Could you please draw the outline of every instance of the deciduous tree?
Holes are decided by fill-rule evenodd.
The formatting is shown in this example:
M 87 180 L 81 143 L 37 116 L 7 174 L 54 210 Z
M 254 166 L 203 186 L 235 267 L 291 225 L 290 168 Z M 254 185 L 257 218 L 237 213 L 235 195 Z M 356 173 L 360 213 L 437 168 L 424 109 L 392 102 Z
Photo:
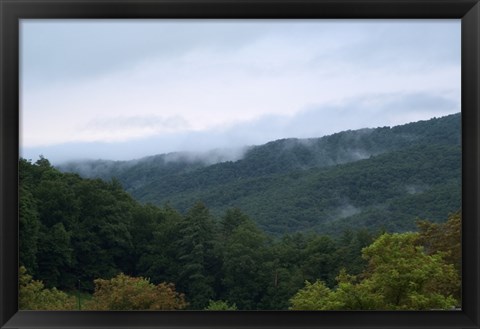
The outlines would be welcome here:
M 24 310 L 74 310 L 76 307 L 75 298 L 67 295 L 67 294 L 54 288 L 50 289 L 45 288 L 44 284 L 40 281 L 32 279 L 32 276 L 28 274 L 26 268 L 22 266 L 19 270 L 19 309 Z
M 459 286 L 459 279 L 453 265 L 445 263 L 441 253 L 429 255 L 425 253 L 423 247 L 417 244 L 418 238 L 418 233 L 389 234 L 385 233 L 378 238 L 369 246 L 363 249 L 363 256 L 368 262 L 368 268 L 357 277 L 349 275 L 343 270 L 337 278 L 338 284 L 334 290 L 328 289 L 322 281 L 318 281 L 313 284 L 307 282 L 305 287 L 295 294 L 291 300 L 291 309 L 348 310 L 417 310 L 450 309 L 456 306 L 459 302 L 453 297 Z
M 171 283 L 161 283 L 157 285 L 152 284 L 148 279 L 140 277 L 131 277 L 120 273 L 119 275 L 109 280 L 99 279 L 95 279 L 95 291 L 92 300 L 88 301 L 85 306 L 87 309 L 98 310 L 171 310 L 182 309 L 186 307 L 184 295 L 175 291 L 175 286 Z

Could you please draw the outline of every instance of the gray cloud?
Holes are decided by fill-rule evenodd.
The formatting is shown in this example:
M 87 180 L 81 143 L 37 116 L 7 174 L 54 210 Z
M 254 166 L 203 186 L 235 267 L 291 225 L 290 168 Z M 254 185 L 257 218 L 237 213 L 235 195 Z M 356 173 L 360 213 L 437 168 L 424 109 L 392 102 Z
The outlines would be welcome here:
M 198 152 L 212 151 L 210 158 L 213 162 L 239 159 L 243 154 L 243 146 L 262 144 L 277 139 L 295 137 L 300 138 L 319 137 L 344 130 L 370 127 L 391 126 L 455 113 L 460 111 L 460 106 L 458 102 L 440 95 L 415 93 L 410 94 L 395 93 L 389 94 L 370 95 L 349 100 L 339 105 L 321 106 L 317 107 L 312 106 L 292 117 L 274 115 L 262 117 L 256 120 L 235 125 L 226 129 L 219 128 L 214 130 L 199 132 L 173 133 L 120 142 L 69 143 L 46 147 L 22 148 L 22 156 L 27 158 L 36 159 L 41 154 L 57 163 L 75 159 L 93 159 L 128 160 L 156 154 L 175 152 L 195 152 L 188 156 L 195 157 Z M 138 118 L 137 124 L 144 123 L 145 118 Z M 121 125 L 127 118 L 122 118 L 116 123 Z M 358 154 L 359 158 L 366 155 Z
M 336 51 L 334 57 L 329 51 L 311 61 L 320 63 L 333 58 L 338 61 L 355 63 L 355 67 L 362 66 L 366 68 L 374 68 L 388 64 L 393 69 L 403 69 L 410 70 L 415 69 L 423 71 L 439 65 L 457 65 L 461 50 L 459 34 L 460 30 L 459 20 L 443 20 L 441 24 L 432 25 L 428 20 L 399 20 L 395 21 L 387 20 L 371 20 L 355 25 L 355 23 L 339 26 L 333 33 L 347 39 L 349 35 L 351 41 L 342 45 L 341 51 Z M 364 33 L 357 39 L 355 33 L 360 27 Z
M 261 37 L 264 33 L 259 33 L 259 23 L 246 25 L 240 30 L 237 25 L 226 22 L 205 20 L 203 25 L 193 20 L 43 20 L 22 20 L 21 31 L 21 51 L 22 65 L 23 79 L 26 87 L 37 86 L 46 83 L 67 83 L 105 74 L 120 69 L 130 68 L 149 59 L 158 58 L 166 60 L 184 55 L 198 48 L 213 47 L 217 51 L 233 51 Z M 263 32 L 269 31 L 264 28 Z
M 120 116 L 96 118 L 80 128 L 82 130 L 91 131 L 108 130 L 113 131 L 127 129 L 152 129 L 160 131 L 165 130 L 188 129 L 189 127 L 188 123 L 181 115 L 167 117 L 151 115 L 147 116 L 142 116 L 135 115 L 131 116 Z
M 460 20 L 425 21 L 417 20 L 360 21 L 318 20 L 233 21 L 203 20 L 164 20 L 154 21 L 22 20 L 21 65 L 23 137 L 27 145 L 53 145 L 46 147 L 22 147 L 21 152 L 25 157 L 35 158 L 42 154 L 55 161 L 83 158 L 132 159 L 147 155 L 180 151 L 196 152 L 217 149 L 234 149 L 288 137 L 317 137 L 343 130 L 399 124 L 448 114 L 460 111 Z M 190 124 L 197 124 L 196 131 L 188 131 Z M 217 123 L 213 128 L 201 120 Z M 230 126 L 219 126 L 220 121 Z
M 433 21 L 405 20 L 386 21 L 352 20 L 277 20 L 273 21 L 257 20 L 201 20 L 103 20 L 24 20 L 21 25 L 21 48 L 22 80 L 26 87 L 55 83 L 67 83 L 105 74 L 112 71 L 129 68 L 153 58 L 159 58 L 165 61 L 179 57 L 199 49 L 213 49 L 217 52 L 234 53 L 260 40 L 274 40 L 280 36 L 289 47 L 317 44 L 321 51 L 308 65 L 332 60 L 353 62 L 357 65 L 373 67 L 388 63 L 394 66 L 416 63 L 416 68 L 443 63 L 456 63 L 459 57 L 460 47 L 459 33 L 460 29 L 459 20 L 439 20 Z M 270 53 L 269 57 L 273 59 L 280 54 Z M 420 50 L 423 55 L 420 59 L 416 55 Z M 452 44 L 452 40 L 458 43 L 457 48 Z

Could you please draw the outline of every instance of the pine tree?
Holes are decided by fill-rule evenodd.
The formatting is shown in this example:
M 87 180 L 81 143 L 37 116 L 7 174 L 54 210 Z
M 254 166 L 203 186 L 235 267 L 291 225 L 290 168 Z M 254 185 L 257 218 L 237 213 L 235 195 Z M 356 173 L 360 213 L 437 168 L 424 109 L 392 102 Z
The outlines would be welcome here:
M 212 270 L 215 266 L 216 260 L 214 254 L 214 223 L 207 208 L 203 203 L 197 202 L 188 212 L 180 225 L 180 233 L 181 237 L 177 244 L 178 248 L 178 260 L 181 267 L 179 273 L 179 278 L 177 282 L 178 289 L 186 294 L 188 300 L 191 308 L 196 309 L 202 309 L 206 307 L 210 300 L 214 298 L 214 291 L 212 287 L 214 280 L 214 274 Z

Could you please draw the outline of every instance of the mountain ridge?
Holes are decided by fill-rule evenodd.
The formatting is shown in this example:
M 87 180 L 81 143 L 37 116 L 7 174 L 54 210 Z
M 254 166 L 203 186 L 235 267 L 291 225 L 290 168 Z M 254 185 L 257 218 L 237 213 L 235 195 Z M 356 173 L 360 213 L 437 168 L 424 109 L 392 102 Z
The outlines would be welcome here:
M 443 130 L 445 123 L 454 120 L 459 120 L 460 112 L 440 118 L 433 118 L 391 127 L 363 128 L 355 130 L 347 130 L 316 138 L 285 138 L 272 141 L 260 145 L 246 146 L 235 151 L 237 156 L 222 156 L 227 150 L 215 149 L 204 152 L 173 152 L 158 154 L 130 160 L 102 160 L 104 159 L 71 161 L 54 166 L 62 171 L 75 172 L 87 178 L 99 178 L 108 179 L 130 168 L 142 163 L 168 166 L 174 163 L 187 163 L 192 164 L 193 168 L 225 162 L 234 162 L 263 155 L 266 149 L 270 148 L 275 152 L 289 150 L 298 147 L 297 152 L 305 151 L 309 146 L 315 148 L 309 151 L 315 160 L 322 159 L 322 165 L 331 165 L 353 161 L 368 157 L 383 152 L 378 147 L 370 152 L 357 148 L 342 151 L 345 153 L 354 155 L 350 159 L 337 153 L 336 159 L 328 158 L 322 158 L 324 152 L 317 153 L 326 145 L 340 139 L 344 143 L 353 143 L 357 142 L 370 133 L 377 132 L 372 141 L 377 144 L 382 132 L 389 130 L 394 133 L 394 139 L 390 139 L 390 144 L 396 144 L 401 147 L 403 143 L 409 143 L 419 137 L 412 134 L 412 130 L 422 129 L 430 123 L 437 122 L 437 130 L 425 130 L 425 142 L 439 142 L 432 140 L 443 134 L 438 130 Z M 205 161 L 205 159 L 212 156 L 215 160 Z M 86 170 L 81 170 L 83 165 Z M 461 143 L 458 138 L 457 143 Z M 243 153 L 243 157 L 238 155 Z
M 375 225 L 380 225 L 379 214 L 392 217 L 394 223 L 387 222 L 383 223 L 388 228 L 401 231 L 411 228 L 414 221 L 399 215 L 398 211 L 386 210 L 416 194 L 417 198 L 433 189 L 440 196 L 446 190 L 450 191 L 441 200 L 443 212 L 452 212 L 459 209 L 461 143 L 460 124 L 460 113 L 448 116 L 415 122 L 393 127 L 366 128 L 358 130 L 349 130 L 318 138 L 302 139 L 291 138 L 275 140 L 265 144 L 246 148 L 243 157 L 237 160 L 206 164 L 199 155 L 193 157 L 182 153 L 157 155 L 128 162 L 90 162 L 92 176 L 109 180 L 114 177 L 120 181 L 128 192 L 139 201 L 161 205 L 168 202 L 183 212 L 195 201 L 204 201 L 213 213 L 220 213 L 229 207 L 238 206 L 256 221 L 267 232 L 275 234 L 298 230 L 324 230 L 332 232 L 338 231 L 333 223 L 340 226 L 353 221 L 359 225 L 372 226 L 365 216 L 376 218 Z M 380 189 L 386 194 L 396 191 L 390 199 L 370 200 L 382 204 L 376 209 L 356 201 L 351 204 L 345 203 L 344 209 L 337 210 L 320 200 L 328 199 L 331 204 L 341 203 L 342 195 L 338 195 L 336 199 L 326 198 L 320 195 L 335 194 L 346 184 L 352 189 L 366 175 L 370 177 L 370 183 L 357 190 L 361 195 L 376 189 L 375 185 L 381 180 L 390 180 L 389 171 L 394 170 L 399 167 L 412 167 L 404 173 L 403 181 L 408 182 L 408 174 L 418 180 L 405 187 L 389 185 L 389 189 Z M 336 190 L 329 190 L 323 186 L 324 194 L 316 194 L 316 187 L 309 186 L 309 182 L 322 181 L 322 174 L 338 178 L 329 178 Z M 422 180 L 416 173 L 428 176 L 428 170 L 435 171 L 438 167 L 444 167 L 448 169 L 438 171 L 439 177 L 447 179 L 447 183 L 437 182 L 433 176 Z M 441 211 L 421 211 L 421 203 L 414 207 L 420 215 L 439 216 Z M 317 207 L 309 200 L 315 196 L 327 211 L 314 211 Z M 58 167 L 63 171 L 73 171 L 81 174 L 77 166 Z M 294 177 L 303 182 L 303 187 L 298 187 L 295 180 L 287 177 Z M 401 211 L 411 214 L 410 210 L 403 206 Z M 176 161 L 169 161 L 168 157 L 176 157 Z M 357 181 L 346 178 L 351 174 Z M 354 168 L 363 168 L 363 174 Z M 407 194 L 416 190 L 423 192 Z

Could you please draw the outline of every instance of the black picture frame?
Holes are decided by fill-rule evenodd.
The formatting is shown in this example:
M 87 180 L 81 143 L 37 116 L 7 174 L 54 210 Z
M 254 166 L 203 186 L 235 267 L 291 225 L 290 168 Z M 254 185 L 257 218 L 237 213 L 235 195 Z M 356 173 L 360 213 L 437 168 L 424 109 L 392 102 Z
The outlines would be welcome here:
M 480 7 L 478 0 L 25 0 L 0 0 L 1 57 L 0 66 L 0 198 L 0 327 L 5 328 L 216 328 L 452 328 L 479 328 L 480 275 L 479 271 L 480 229 L 479 221 L 480 177 Z M 291 18 L 307 18 L 430 19 L 453 18 L 461 19 L 462 47 L 461 67 L 462 141 L 462 244 L 463 262 L 462 275 L 463 307 L 461 311 L 407 311 L 403 312 L 377 311 L 335 311 L 325 312 L 303 311 L 238 311 L 210 312 L 196 311 L 132 312 L 18 311 L 18 181 L 19 129 L 19 20 L 25 18 L 109 18 L 264 18 L 268 19 Z

